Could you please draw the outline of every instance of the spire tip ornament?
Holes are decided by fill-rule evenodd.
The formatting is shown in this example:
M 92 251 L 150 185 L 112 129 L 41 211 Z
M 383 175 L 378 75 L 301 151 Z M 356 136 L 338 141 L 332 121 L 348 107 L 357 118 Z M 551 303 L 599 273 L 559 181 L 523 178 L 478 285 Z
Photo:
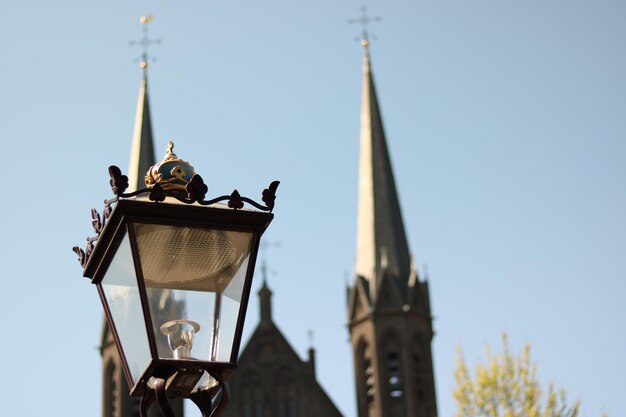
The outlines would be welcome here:
M 142 39 L 135 41 L 129 41 L 130 46 L 138 45 L 142 47 L 142 52 L 141 57 L 137 58 L 135 62 L 139 61 L 139 65 L 141 69 L 146 70 L 148 66 L 148 63 L 151 59 L 154 63 L 155 58 L 148 56 L 148 47 L 153 44 L 160 44 L 162 40 L 158 39 L 153 39 L 149 38 L 148 33 L 148 24 L 154 20 L 154 15 L 146 15 L 140 17 L 139 21 L 142 26 Z
M 351 19 L 347 23 L 352 24 L 358 23 L 362 26 L 362 30 L 361 37 L 356 39 L 362 46 L 367 47 L 369 44 L 370 37 L 370 33 L 368 30 L 368 24 L 372 22 L 380 22 L 382 19 L 379 17 L 372 17 L 367 14 L 367 7 L 363 6 L 361 8 L 362 15 L 359 18 Z M 376 36 L 372 34 L 371 38 L 376 40 Z

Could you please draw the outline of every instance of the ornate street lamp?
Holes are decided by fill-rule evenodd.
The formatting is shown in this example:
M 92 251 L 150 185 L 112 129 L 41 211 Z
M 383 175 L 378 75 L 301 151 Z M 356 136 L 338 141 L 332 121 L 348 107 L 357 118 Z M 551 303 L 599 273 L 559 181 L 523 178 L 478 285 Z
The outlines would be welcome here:
M 164 160 L 150 168 L 146 177 L 147 188 L 127 194 L 128 180 L 115 165 L 109 168 L 114 198 L 105 201 L 103 216 L 92 208 L 92 222 L 96 235 L 88 238 L 86 250 L 74 247 L 86 276 L 96 285 L 118 350 L 132 395 L 142 397 L 140 414 L 144 417 L 149 406 L 156 400 L 167 417 L 174 417 L 167 398 L 189 398 L 198 406 L 204 417 L 216 415 L 226 403 L 229 393 L 226 381 L 236 367 L 242 332 L 260 238 L 272 219 L 275 195 L 279 182 L 272 182 L 262 195 L 264 205 L 242 196 L 236 190 L 231 194 L 205 201 L 207 187 L 191 165 L 177 157 L 171 141 Z M 245 202 L 261 211 L 243 209 Z

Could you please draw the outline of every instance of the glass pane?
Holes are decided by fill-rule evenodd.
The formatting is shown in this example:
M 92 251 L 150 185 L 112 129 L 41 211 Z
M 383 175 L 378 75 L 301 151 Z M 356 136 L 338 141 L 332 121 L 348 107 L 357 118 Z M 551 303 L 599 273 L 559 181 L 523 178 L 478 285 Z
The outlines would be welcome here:
M 249 261 L 249 253 L 241 266 L 229 284 L 225 289 L 221 305 L 220 317 L 221 317 L 220 333 L 218 341 L 218 361 L 229 361 L 230 360 L 237 322 L 239 315 L 241 304 L 241 298 L 246 277 Z
M 102 281 L 101 285 L 111 313 L 134 384 L 145 370 L 151 358 L 148 340 L 138 288 L 133 259 L 128 236 L 125 235 Z
M 230 362 L 234 337 L 249 260 L 250 250 L 253 233 L 157 225 L 135 224 L 137 241 L 157 343 L 159 358 L 178 358 Z

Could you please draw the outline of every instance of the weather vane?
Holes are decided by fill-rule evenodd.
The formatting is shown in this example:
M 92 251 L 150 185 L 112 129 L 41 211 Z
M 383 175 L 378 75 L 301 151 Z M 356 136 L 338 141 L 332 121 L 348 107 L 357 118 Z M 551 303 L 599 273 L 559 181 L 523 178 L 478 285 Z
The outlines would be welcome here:
M 144 69 L 147 68 L 149 59 L 152 59 L 152 62 L 155 62 L 155 58 L 148 56 L 148 47 L 153 44 L 160 44 L 162 40 L 158 39 L 153 39 L 149 38 L 148 33 L 148 24 L 152 22 L 154 18 L 151 14 L 146 16 L 140 16 L 140 22 L 142 26 L 142 39 L 137 41 L 130 41 L 130 46 L 138 45 L 142 47 L 142 55 L 135 61 L 140 61 L 140 67 Z
M 271 247 L 280 247 L 280 242 L 276 241 L 262 241 L 260 245 L 261 265 L 261 271 L 262 277 L 266 282 L 268 277 L 267 260 L 267 249 Z
M 360 41 L 361 45 L 365 46 L 369 45 L 370 34 L 368 30 L 368 24 L 372 22 L 378 22 L 382 20 L 380 17 L 372 17 L 367 15 L 367 9 L 364 5 L 361 8 L 362 15 L 358 18 L 349 20 L 348 23 L 351 24 L 357 23 L 361 24 L 362 28 L 362 32 L 361 39 L 357 39 L 355 40 Z M 376 39 L 376 36 L 372 35 L 372 39 Z

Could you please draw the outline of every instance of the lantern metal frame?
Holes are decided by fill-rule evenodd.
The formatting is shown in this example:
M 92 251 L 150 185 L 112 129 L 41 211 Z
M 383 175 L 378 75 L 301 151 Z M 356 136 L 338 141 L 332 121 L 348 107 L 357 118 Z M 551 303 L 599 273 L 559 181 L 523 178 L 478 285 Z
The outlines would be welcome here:
M 178 189 L 165 189 L 158 183 L 150 187 L 127 194 L 128 178 L 115 166 L 110 166 L 110 184 L 115 197 L 105 201 L 103 215 L 92 209 L 92 225 L 96 235 L 87 238 L 87 245 L 84 250 L 77 246 L 73 248 L 84 271 L 83 276 L 88 277 L 97 287 L 107 322 L 113 335 L 121 360 L 124 374 L 131 389 L 129 394 L 142 397 L 140 409 L 142 417 L 147 416 L 147 409 L 156 401 L 167 417 L 174 417 L 168 398 L 190 398 L 198 407 L 204 417 L 216 416 L 228 401 L 229 389 L 226 381 L 236 368 L 255 264 L 261 236 L 272 220 L 276 192 L 279 182 L 274 180 L 262 194 L 263 205 L 240 195 L 236 189 L 230 194 L 205 201 L 207 187 L 199 175 L 194 175 L 185 187 L 185 191 Z M 164 359 L 159 357 L 146 288 L 135 237 L 134 224 L 148 224 L 214 230 L 226 230 L 252 233 L 248 263 L 233 338 L 229 362 L 208 361 L 192 359 Z M 141 377 L 133 379 L 115 323 L 101 284 L 124 236 L 129 236 L 144 323 L 146 328 L 151 359 Z M 216 381 L 216 385 L 204 390 L 192 392 L 205 371 Z M 243 210 L 245 202 L 261 211 Z M 219 207 L 209 207 L 222 202 L 227 202 Z

